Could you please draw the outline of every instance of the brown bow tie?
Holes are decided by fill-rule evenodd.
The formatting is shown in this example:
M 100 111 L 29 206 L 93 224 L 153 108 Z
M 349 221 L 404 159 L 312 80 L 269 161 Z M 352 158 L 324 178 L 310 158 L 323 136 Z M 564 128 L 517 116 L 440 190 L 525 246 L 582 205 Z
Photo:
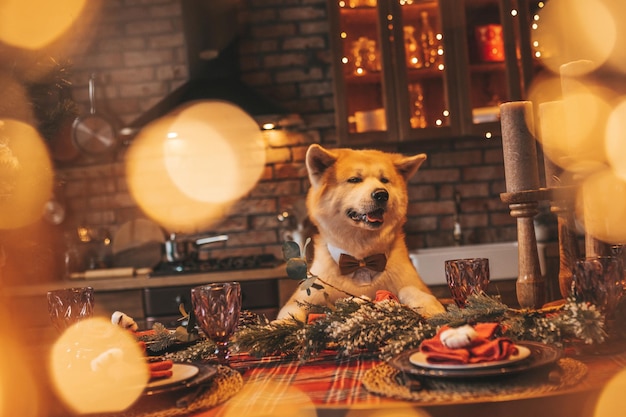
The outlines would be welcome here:
M 357 259 L 353 256 L 341 253 L 339 260 L 339 264 L 341 275 L 347 275 L 361 268 L 367 268 L 379 272 L 384 271 L 387 260 L 385 254 L 377 254 L 369 256 L 361 260 Z

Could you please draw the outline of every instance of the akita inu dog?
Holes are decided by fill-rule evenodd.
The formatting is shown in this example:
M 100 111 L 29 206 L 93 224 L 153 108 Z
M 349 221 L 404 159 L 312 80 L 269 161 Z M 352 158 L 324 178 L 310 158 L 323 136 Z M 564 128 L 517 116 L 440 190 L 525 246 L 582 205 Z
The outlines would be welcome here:
M 446 311 L 441 303 L 435 298 L 419 276 L 409 257 L 403 229 L 406 219 L 408 201 L 407 183 L 427 157 L 424 153 L 409 157 L 375 150 L 327 149 L 315 144 L 309 147 L 306 156 L 306 165 L 311 185 L 307 195 L 307 208 L 310 219 L 317 228 L 318 234 L 313 237 L 314 253 L 309 272 L 342 291 L 322 285 L 323 289 L 310 288 L 310 296 L 305 290 L 297 289 L 276 317 L 280 320 L 292 316 L 301 320 L 306 320 L 306 312 L 296 301 L 304 301 L 314 304 L 321 304 L 343 298 L 349 294 L 374 298 L 377 290 L 388 290 L 397 296 L 400 302 L 416 309 L 426 317 Z

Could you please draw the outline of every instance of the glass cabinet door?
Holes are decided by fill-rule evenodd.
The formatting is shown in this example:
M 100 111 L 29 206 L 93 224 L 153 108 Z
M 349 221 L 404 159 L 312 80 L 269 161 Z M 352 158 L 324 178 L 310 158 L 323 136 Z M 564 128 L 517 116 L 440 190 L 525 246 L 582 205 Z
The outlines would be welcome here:
M 368 143 L 384 141 L 388 143 L 397 142 L 422 136 L 437 137 L 435 131 L 445 127 L 449 136 L 450 116 L 449 86 L 446 71 L 443 29 L 439 0 L 330 0 L 331 33 L 335 38 L 333 56 L 340 59 L 340 65 L 335 61 L 336 106 L 339 136 L 348 137 L 350 144 Z
M 520 54 L 517 29 L 518 11 L 513 0 L 464 0 L 463 17 L 465 31 L 463 41 L 465 45 L 467 72 L 467 100 L 463 110 L 470 118 L 466 124 L 466 133 L 490 136 L 499 133 L 500 129 L 499 123 L 500 119 L 499 105 L 504 102 L 522 99 L 522 86 Z
M 395 30 L 397 66 L 401 70 L 396 76 L 399 105 L 399 123 L 402 139 L 421 137 L 437 137 L 443 134 L 449 135 L 455 109 L 451 109 L 450 91 L 455 89 L 451 88 L 452 77 L 448 77 L 444 23 L 438 0 L 399 0 L 396 6 L 396 26 Z
M 329 0 L 330 27 L 335 89 L 335 105 L 339 141 L 349 145 L 390 144 L 425 139 L 454 138 L 498 135 L 500 131 L 499 105 L 504 102 L 524 99 L 523 95 L 531 76 L 530 49 L 527 30 L 528 0 Z
M 381 31 L 381 13 L 376 0 L 338 0 L 338 11 L 336 24 L 338 31 L 331 36 L 339 36 L 340 50 L 333 55 L 341 60 L 340 66 L 335 63 L 335 68 L 341 68 L 335 71 L 336 83 L 342 86 L 343 94 L 338 98 L 336 109 L 349 134 L 368 134 L 388 131 L 387 117 L 389 110 L 388 90 L 385 80 L 385 71 L 389 66 L 388 48 L 384 47 L 381 43 L 386 40 Z

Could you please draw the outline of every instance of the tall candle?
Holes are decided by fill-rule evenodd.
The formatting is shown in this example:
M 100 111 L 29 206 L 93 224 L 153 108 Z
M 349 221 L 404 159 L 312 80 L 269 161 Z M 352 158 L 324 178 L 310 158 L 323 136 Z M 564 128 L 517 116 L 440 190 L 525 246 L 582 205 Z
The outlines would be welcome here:
M 534 131 L 533 110 L 531 101 L 517 101 L 500 104 L 500 110 L 506 186 L 508 193 L 530 190 L 535 190 L 540 188 L 536 145 Z

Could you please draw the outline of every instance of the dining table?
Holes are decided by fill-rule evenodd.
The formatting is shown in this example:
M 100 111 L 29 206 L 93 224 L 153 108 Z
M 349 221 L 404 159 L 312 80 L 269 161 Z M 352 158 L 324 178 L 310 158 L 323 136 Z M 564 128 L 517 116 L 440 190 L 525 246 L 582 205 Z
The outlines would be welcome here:
M 521 364 L 520 372 L 498 375 L 472 375 L 450 378 L 407 375 L 397 361 L 380 359 L 375 353 L 365 352 L 348 355 L 338 355 L 336 350 L 328 350 L 306 360 L 281 355 L 256 358 L 243 353 L 232 354 L 230 367 L 209 362 L 204 365 L 218 368 L 217 376 L 208 384 L 168 395 L 156 395 L 143 398 L 128 411 L 115 416 L 144 417 L 163 417 L 186 416 L 196 417 L 285 416 L 418 416 L 444 417 L 473 416 L 541 417 L 600 416 L 595 409 L 602 401 L 603 391 L 626 370 L 626 343 L 618 341 L 598 346 L 584 346 L 553 350 L 559 353 L 543 363 L 525 370 Z M 617 399 L 624 406 L 626 402 L 623 397 Z M 620 381 L 626 381 L 625 374 Z

